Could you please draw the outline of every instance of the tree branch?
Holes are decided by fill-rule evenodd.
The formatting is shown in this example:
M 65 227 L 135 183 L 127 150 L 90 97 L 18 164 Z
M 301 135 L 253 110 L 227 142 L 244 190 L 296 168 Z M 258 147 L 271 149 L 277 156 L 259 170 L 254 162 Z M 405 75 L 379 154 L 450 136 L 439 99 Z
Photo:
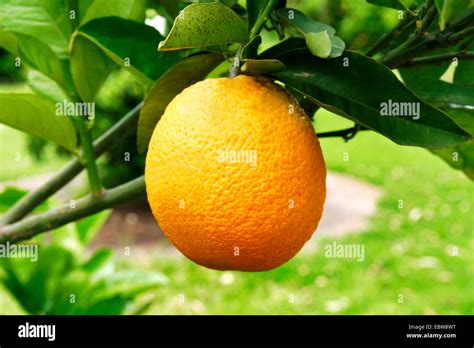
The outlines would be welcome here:
M 3 217 L 0 221 L 0 225 L 8 224 L 20 220 L 41 203 L 51 196 L 75 177 L 84 169 L 84 165 L 76 158 L 72 160 L 47 182 L 42 186 L 35 190 L 30 192 L 19 200 Z M 109 129 L 94 142 L 94 152 L 96 159 L 115 144 L 118 139 L 122 138 L 128 134 L 133 130 L 138 118 L 142 103 L 141 103 L 129 112 L 118 122 Z
M 457 52 L 441 54 L 415 58 L 405 63 L 402 67 L 407 67 L 407 68 L 415 66 L 436 64 L 448 61 L 452 61 L 455 58 L 469 60 L 474 60 L 474 52 L 460 51 L 462 52 Z
M 104 192 L 101 196 L 89 195 L 76 201 L 74 208 L 67 204 L 59 208 L 44 213 L 31 216 L 13 224 L 0 227 L 0 243 L 11 242 L 18 242 L 22 240 L 28 239 L 36 235 L 59 227 L 71 222 L 94 214 L 122 203 L 129 202 L 136 199 L 146 197 L 144 177 L 142 176 L 129 182 Z

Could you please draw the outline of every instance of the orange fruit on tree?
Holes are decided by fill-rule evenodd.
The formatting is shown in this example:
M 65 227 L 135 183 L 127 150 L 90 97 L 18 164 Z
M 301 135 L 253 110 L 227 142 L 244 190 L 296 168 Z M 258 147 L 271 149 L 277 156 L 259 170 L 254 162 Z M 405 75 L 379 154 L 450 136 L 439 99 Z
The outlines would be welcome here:
M 154 215 L 163 231 L 173 244 L 187 257 L 200 265 L 219 270 L 262 271 L 273 269 L 290 260 L 313 234 L 321 217 L 326 193 L 326 168 L 319 143 L 308 117 L 295 100 L 271 80 L 240 75 L 233 79 L 218 78 L 201 81 L 185 89 L 171 101 L 153 132 L 146 159 L 145 177 L 148 200 Z

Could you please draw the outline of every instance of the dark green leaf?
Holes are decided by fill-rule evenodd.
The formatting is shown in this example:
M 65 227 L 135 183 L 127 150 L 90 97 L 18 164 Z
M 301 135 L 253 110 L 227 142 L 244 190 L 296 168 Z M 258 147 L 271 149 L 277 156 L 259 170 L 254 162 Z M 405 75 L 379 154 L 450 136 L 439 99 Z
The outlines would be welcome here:
M 461 86 L 474 88 L 474 61 L 460 59 L 456 68 L 454 76 L 454 83 Z
M 449 83 L 439 79 L 442 74 L 450 64 L 448 63 L 437 66 L 425 66 L 409 68 L 399 69 L 399 72 L 406 86 L 422 99 L 431 104 L 437 106 L 441 106 L 449 104 L 466 105 L 474 105 L 474 88 Z M 470 71 L 465 72 L 469 74 Z
M 469 139 L 469 135 L 465 132 L 444 113 L 424 103 L 409 91 L 396 77 L 389 69 L 373 60 L 355 52 L 346 51 L 344 56 L 336 59 L 326 60 L 312 56 L 310 51 L 304 50 L 294 51 L 276 57 L 284 63 L 287 69 L 274 75 L 277 79 L 290 86 L 325 108 L 382 134 L 399 144 L 426 147 L 444 147 L 458 144 Z M 387 108 L 389 114 L 393 115 L 394 111 L 389 108 L 395 106 L 412 106 L 412 112 L 402 116 L 382 116 L 382 111 Z M 418 105 L 419 115 L 415 112 Z
M 56 115 L 56 107 L 53 102 L 36 95 L 30 94 L 0 94 L 0 122 L 12 127 L 55 143 L 71 151 L 75 151 L 77 141 L 76 132 L 71 119 L 65 116 Z
M 275 73 L 284 69 L 285 68 L 284 64 L 280 61 L 275 59 L 266 59 L 262 60 L 246 59 L 244 63 L 241 68 L 242 73 L 247 75 L 258 76 L 266 74 Z
M 261 35 L 257 35 L 244 46 L 241 53 L 241 60 L 245 59 L 254 58 L 257 56 L 258 52 L 258 48 L 262 41 Z
M 268 4 L 268 0 L 261 0 L 257 1 L 253 0 L 247 0 L 246 3 L 247 10 L 248 16 L 248 26 L 250 30 L 254 25 L 258 17 L 261 12 L 266 6 Z
M 145 152 L 154 129 L 170 101 L 185 88 L 201 80 L 223 60 L 222 55 L 210 54 L 199 54 L 187 58 L 179 62 L 155 83 L 146 97 L 142 108 L 140 114 L 137 133 L 137 141 L 139 152 L 141 153 Z
M 289 38 L 277 44 L 262 52 L 258 57 L 261 59 L 269 59 L 276 58 L 281 55 L 292 51 L 304 49 L 307 47 L 304 38 Z
M 377 6 L 395 9 L 400 10 L 409 10 L 419 6 L 423 4 L 424 0 L 367 0 L 368 3 L 373 4 Z
M 156 49 L 160 40 L 163 38 L 157 30 L 150 26 L 130 20 L 114 17 L 105 17 L 93 20 L 80 27 L 76 35 L 87 39 L 98 47 L 111 59 L 120 66 L 130 71 L 142 80 L 143 83 L 149 84 L 158 78 L 180 59 L 184 53 L 170 52 L 157 52 Z M 83 53 L 88 54 L 87 50 Z M 89 66 L 84 67 L 86 70 Z
M 441 32 L 445 30 L 446 26 L 449 22 L 463 11 L 473 6 L 471 0 L 435 0 L 436 6 L 438 10 L 439 16 L 438 21 Z
M 245 42 L 247 38 L 247 31 L 246 24 L 241 20 L 239 16 L 228 7 L 219 2 L 211 3 L 194 4 L 187 6 L 175 20 L 174 24 L 167 38 L 159 44 L 159 50 L 163 51 L 205 46 L 225 44 L 233 42 Z

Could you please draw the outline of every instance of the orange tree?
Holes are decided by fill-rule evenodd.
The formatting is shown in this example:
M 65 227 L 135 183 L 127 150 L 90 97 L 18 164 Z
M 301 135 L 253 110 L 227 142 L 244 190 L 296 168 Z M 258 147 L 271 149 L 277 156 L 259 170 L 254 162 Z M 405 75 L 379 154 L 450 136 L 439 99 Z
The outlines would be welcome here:
M 0 221 L 0 242 L 18 242 L 131 200 L 146 197 L 143 176 L 108 190 L 102 188 L 96 160 L 125 136 L 136 130 L 138 151 L 145 153 L 154 128 L 169 102 L 185 88 L 209 76 L 263 75 L 276 81 L 296 98 L 310 116 L 320 107 L 355 122 L 352 128 L 319 134 L 319 137 L 340 136 L 347 140 L 361 131 L 377 132 L 400 145 L 424 147 L 443 158 L 454 168 L 463 170 L 470 178 L 474 177 L 474 153 L 471 138 L 474 128 L 472 117 L 473 95 L 472 84 L 474 73 L 472 45 L 474 33 L 474 11 L 471 0 L 366 0 L 372 5 L 397 9 L 398 24 L 375 41 L 366 52 L 350 51 L 333 28 L 287 6 L 285 0 L 195 1 L 191 4 L 169 0 L 70 1 L 2 0 L 0 4 L 0 44 L 15 55 L 15 64 L 23 64 L 37 73 L 30 81 L 33 94 L 0 94 L 0 122 L 57 144 L 71 152 L 71 161 L 42 186 L 15 200 Z M 59 117 L 71 105 L 92 105 L 105 80 L 116 66 L 129 70 L 148 91 L 143 101 L 125 115 L 97 139 L 92 139 L 93 117 Z M 87 170 L 91 193 L 75 202 L 40 213 L 29 214 L 80 173 L 83 169 Z M 144 22 L 146 8 L 154 8 L 167 23 L 161 33 Z M 265 32 L 276 32 L 280 41 L 265 50 L 260 49 Z M 439 78 L 450 64 L 455 66 L 453 81 L 447 82 Z

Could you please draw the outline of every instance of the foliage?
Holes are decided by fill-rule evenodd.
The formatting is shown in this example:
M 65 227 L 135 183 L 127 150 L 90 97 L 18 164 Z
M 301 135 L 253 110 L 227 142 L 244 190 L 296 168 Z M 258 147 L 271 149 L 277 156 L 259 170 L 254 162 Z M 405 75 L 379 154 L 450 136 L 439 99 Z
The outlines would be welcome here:
M 120 314 L 125 312 L 132 301 L 141 294 L 158 286 L 166 284 L 167 278 L 156 272 L 130 271 L 116 272 L 112 251 L 105 249 L 99 249 L 89 256 L 85 256 L 88 252 L 86 248 L 106 221 L 111 211 L 104 211 L 56 230 L 53 235 L 53 240 L 48 242 L 43 238 L 37 238 L 31 242 L 23 245 L 38 246 L 36 259 L 22 258 L 2 258 L 1 263 L 0 279 L 3 285 L 28 314 Z M 1 202 L 7 206 L 0 206 L 2 211 L 23 196 L 26 192 L 13 189 L 7 189 L 1 195 Z M 11 247 L 6 243 L 7 248 Z

